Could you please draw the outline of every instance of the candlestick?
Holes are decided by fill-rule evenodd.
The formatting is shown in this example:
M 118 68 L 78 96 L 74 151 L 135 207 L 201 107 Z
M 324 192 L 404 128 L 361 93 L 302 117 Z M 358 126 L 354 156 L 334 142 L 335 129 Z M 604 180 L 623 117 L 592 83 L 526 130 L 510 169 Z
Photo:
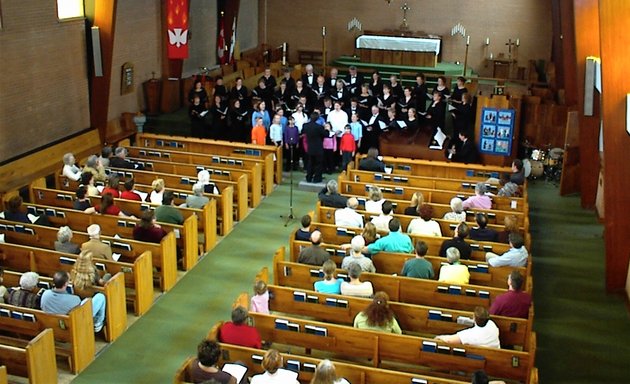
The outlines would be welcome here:
M 322 36 L 325 37 L 326 35 L 326 28 L 324 25 L 322 28 Z
M 469 35 L 467 36 L 466 45 L 468 46 L 470 43 L 470 36 Z
M 485 43 L 487 45 L 491 44 L 490 43 L 490 41 L 489 37 L 487 37 Z
M 516 46 L 520 46 L 520 40 L 518 37 L 516 40 Z

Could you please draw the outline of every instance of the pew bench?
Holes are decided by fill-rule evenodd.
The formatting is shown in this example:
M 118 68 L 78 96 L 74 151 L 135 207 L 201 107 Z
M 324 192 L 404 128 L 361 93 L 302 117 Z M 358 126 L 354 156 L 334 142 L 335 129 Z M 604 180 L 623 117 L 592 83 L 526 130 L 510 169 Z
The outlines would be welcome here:
M 55 342 L 52 329 L 44 329 L 31 339 L 25 340 L 12 339 L 6 345 L 0 338 L 0 365 L 2 365 L 0 372 L 0 383 L 8 383 L 7 374 L 28 378 L 29 384 L 42 384 L 57 383 L 57 366 L 55 352 Z

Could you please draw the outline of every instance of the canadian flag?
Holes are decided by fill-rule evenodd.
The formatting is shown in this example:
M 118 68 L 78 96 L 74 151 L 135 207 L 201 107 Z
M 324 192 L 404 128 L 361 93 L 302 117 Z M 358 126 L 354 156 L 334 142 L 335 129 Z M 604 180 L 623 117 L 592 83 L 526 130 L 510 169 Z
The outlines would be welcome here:
M 219 24 L 219 33 L 217 41 L 217 54 L 220 64 L 226 64 L 228 60 L 226 54 L 227 49 L 226 45 L 225 34 L 224 17 L 222 12 Z
M 233 20 L 232 31 L 230 44 L 229 55 L 228 60 L 230 64 L 234 64 L 234 53 L 236 41 L 236 19 L 237 21 L 236 15 Z
M 188 35 L 188 0 L 168 0 L 167 7 L 167 54 L 169 59 L 183 59 L 188 58 L 189 54 L 187 41 Z

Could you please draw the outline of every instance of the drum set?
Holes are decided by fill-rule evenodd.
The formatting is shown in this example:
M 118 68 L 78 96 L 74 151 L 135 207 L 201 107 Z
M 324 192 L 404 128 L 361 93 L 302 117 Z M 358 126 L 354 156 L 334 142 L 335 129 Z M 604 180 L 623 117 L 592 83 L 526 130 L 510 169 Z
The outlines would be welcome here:
M 526 153 L 525 151 L 526 158 L 522 160 L 525 173 L 525 177 L 536 180 L 541 179 L 555 183 L 559 183 L 561 179 L 564 149 L 560 148 L 551 148 L 543 149 L 534 147 L 525 143 Z

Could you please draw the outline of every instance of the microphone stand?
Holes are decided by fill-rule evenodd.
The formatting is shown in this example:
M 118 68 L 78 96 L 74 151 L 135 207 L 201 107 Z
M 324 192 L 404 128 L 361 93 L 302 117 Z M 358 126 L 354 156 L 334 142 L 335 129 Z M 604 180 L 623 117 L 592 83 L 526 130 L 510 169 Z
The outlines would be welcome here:
M 290 146 L 290 161 L 289 165 L 290 169 L 289 174 L 290 183 L 289 204 L 289 214 L 279 216 L 285 220 L 284 227 L 287 227 L 289 223 L 295 219 L 293 211 L 293 174 L 294 152 L 294 146 Z

